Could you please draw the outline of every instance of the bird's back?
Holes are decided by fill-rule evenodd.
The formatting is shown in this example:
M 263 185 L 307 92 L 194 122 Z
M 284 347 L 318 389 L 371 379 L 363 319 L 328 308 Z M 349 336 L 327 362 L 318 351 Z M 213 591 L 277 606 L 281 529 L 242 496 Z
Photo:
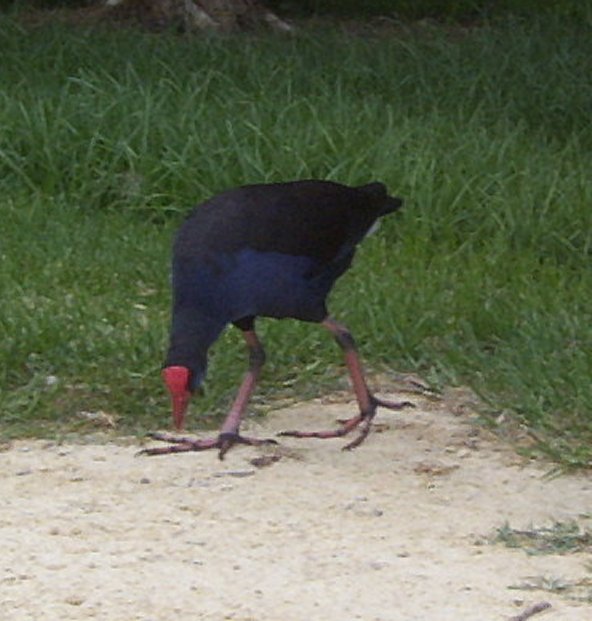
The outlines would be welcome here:
M 385 186 L 379 183 L 354 188 L 327 181 L 310 180 L 285 183 L 244 186 L 218 195 L 195 208 L 181 227 L 175 242 L 173 268 L 174 287 L 185 297 L 199 298 L 200 305 L 210 312 L 225 315 L 226 321 L 234 321 L 242 316 L 255 315 L 321 320 L 324 312 L 324 300 L 335 280 L 350 264 L 356 246 L 378 218 L 399 208 L 403 201 L 388 196 Z
M 179 256 L 206 255 L 210 253 L 231 253 L 246 247 L 263 252 L 278 252 L 289 255 L 309 257 L 324 262 L 332 261 L 346 246 L 358 243 L 377 218 L 402 206 L 402 200 L 389 197 L 384 186 L 378 183 L 354 188 L 327 181 L 312 180 L 283 183 L 245 186 L 222 193 L 194 208 L 180 230 L 176 240 L 175 253 Z

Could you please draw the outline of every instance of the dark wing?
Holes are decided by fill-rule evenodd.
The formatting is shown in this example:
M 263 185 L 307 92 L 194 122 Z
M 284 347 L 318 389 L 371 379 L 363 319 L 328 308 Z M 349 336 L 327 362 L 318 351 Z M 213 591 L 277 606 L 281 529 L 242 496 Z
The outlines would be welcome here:
M 352 252 L 377 218 L 399 207 L 402 201 L 388 197 L 385 186 L 379 183 L 353 188 L 332 182 L 311 180 L 287 183 L 246 186 L 223 193 L 195 208 L 181 228 L 176 240 L 175 251 L 177 258 L 202 256 L 205 260 L 214 253 L 231 254 L 245 248 L 266 252 L 278 252 L 283 254 L 310 258 L 322 264 L 329 263 L 344 254 Z

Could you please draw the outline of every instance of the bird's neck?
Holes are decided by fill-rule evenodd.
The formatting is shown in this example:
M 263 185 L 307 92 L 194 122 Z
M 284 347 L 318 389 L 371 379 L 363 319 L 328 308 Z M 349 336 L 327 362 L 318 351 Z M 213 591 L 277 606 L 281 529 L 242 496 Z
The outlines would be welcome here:
M 225 322 L 208 316 L 193 306 L 177 306 L 173 310 L 169 347 L 164 366 L 183 366 L 190 369 L 192 376 L 191 389 L 193 390 L 199 386 L 205 377 L 207 369 L 207 353 L 209 349 L 225 327 Z

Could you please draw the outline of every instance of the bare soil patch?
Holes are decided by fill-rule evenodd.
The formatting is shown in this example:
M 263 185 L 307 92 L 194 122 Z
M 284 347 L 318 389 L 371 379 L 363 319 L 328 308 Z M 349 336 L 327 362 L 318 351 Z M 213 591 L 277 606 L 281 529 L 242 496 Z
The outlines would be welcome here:
M 475 426 L 469 413 L 417 397 L 417 410 L 400 412 L 380 411 L 377 429 L 357 451 L 340 452 L 343 440 L 302 440 L 283 438 L 279 448 L 238 447 L 221 463 L 214 452 L 136 458 L 136 440 L 102 444 L 57 444 L 40 441 L 17 441 L 0 454 L 0 618 L 6 621 L 99 619 L 112 621 L 231 620 L 244 621 L 445 621 L 508 620 L 534 604 L 547 601 L 552 606 L 534 617 L 535 621 L 584 621 L 592 619 L 590 551 L 533 555 L 490 542 L 502 525 L 525 530 L 574 520 L 588 530 L 592 525 L 592 481 L 583 474 L 548 478 L 548 465 L 525 460 Z M 286 428 L 322 429 L 355 412 L 355 404 L 313 401 L 269 414 L 262 423 L 249 422 L 248 432 L 264 437 Z

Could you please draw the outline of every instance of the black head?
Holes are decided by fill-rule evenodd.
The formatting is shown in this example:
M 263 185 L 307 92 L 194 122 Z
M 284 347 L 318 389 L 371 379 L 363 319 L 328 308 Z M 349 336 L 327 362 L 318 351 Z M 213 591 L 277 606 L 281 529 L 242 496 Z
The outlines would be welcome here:
M 173 411 L 173 418 L 175 425 L 178 429 L 182 428 L 186 411 L 192 394 L 201 392 L 201 386 L 206 376 L 208 351 L 225 326 L 225 322 L 211 319 L 201 313 L 196 308 L 191 306 L 175 305 L 173 309 L 172 325 L 169 348 L 163 369 L 163 378 L 171 396 Z

